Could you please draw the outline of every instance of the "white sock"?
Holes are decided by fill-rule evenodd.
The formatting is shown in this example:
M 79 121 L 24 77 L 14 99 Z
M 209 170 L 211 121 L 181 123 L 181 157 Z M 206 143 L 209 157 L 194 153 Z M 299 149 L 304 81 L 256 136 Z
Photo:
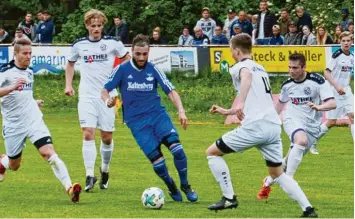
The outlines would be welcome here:
M 267 176 L 264 180 L 264 186 L 268 187 L 273 185 L 274 184 L 274 180 L 271 176 Z
M 7 155 L 3 156 L 5 157 L 2 157 L 0 161 L 3 166 L 7 169 L 9 169 L 9 159 Z
M 293 178 L 294 174 L 301 162 L 306 148 L 300 145 L 296 144 L 294 144 L 293 147 L 290 152 L 288 157 L 286 174 L 289 176 Z
M 329 129 L 324 122 L 320 127 L 320 133 L 317 140 L 320 140 L 329 130 Z
M 233 186 L 231 180 L 229 169 L 226 163 L 222 157 L 220 156 L 207 156 L 209 166 L 217 182 L 218 182 L 223 193 L 223 196 L 229 199 L 233 199 L 234 193 Z
M 86 171 L 86 176 L 90 176 L 93 177 L 94 175 L 94 170 L 97 153 L 95 142 L 94 140 L 89 141 L 85 141 L 84 139 L 83 144 L 82 152 L 83 154 L 84 164 Z
M 109 165 L 112 158 L 112 157 L 114 146 L 113 140 L 112 140 L 110 145 L 108 145 L 104 144 L 101 140 L 100 150 L 101 154 L 101 161 L 102 159 L 101 168 L 102 172 L 103 172 L 107 173 L 109 170 Z
M 59 158 L 57 154 L 53 154 L 48 160 L 49 164 L 50 164 L 55 175 L 62 184 L 65 187 L 66 191 L 72 186 L 71 180 L 67 169 L 63 161 Z
M 351 133 L 354 140 L 354 124 L 351 124 Z
M 310 203 L 302 190 L 296 181 L 292 178 L 288 176 L 284 173 L 283 173 L 277 178 L 273 180 L 280 185 L 280 186 L 284 191 L 286 193 L 293 199 L 297 201 L 301 207 L 304 212 L 307 207 L 312 207 Z

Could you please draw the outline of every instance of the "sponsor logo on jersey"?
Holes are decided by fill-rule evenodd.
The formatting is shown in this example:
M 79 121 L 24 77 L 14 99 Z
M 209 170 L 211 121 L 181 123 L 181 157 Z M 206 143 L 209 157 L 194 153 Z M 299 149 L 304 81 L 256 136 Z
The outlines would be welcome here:
M 153 84 L 147 83 L 142 83 L 132 82 L 128 82 L 127 92 L 128 91 L 152 91 L 154 87 Z
M 148 81 L 153 81 L 154 80 L 154 76 L 153 78 L 151 73 L 147 73 L 148 77 L 145 79 Z
M 308 103 L 309 102 L 313 102 L 313 101 L 312 97 L 293 97 L 289 98 L 291 99 L 292 104 L 299 105 L 304 105 Z
M 86 63 L 101 62 L 108 61 L 108 58 L 107 54 L 99 54 L 97 55 L 90 55 L 84 56 L 84 62 Z
M 312 92 L 311 88 L 310 87 L 306 87 L 304 88 L 304 92 L 306 95 L 310 95 Z
M 352 72 L 353 68 L 352 66 L 342 66 L 341 69 L 342 72 Z
M 130 75 L 126 78 L 131 79 L 133 79 L 133 77 L 134 76 Z
M 102 51 L 106 51 L 107 49 L 107 45 L 103 44 L 100 46 L 100 48 Z

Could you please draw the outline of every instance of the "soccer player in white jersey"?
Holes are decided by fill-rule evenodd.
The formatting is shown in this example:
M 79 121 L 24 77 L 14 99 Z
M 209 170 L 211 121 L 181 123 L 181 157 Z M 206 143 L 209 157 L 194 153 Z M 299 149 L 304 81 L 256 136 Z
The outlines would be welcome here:
M 303 157 L 307 152 L 311 146 L 316 140 L 320 132 L 320 128 L 322 113 L 321 111 L 326 111 L 337 108 L 333 93 L 328 82 L 319 74 L 306 72 L 306 62 L 304 54 L 292 54 L 289 58 L 289 72 L 290 78 L 282 84 L 280 97 L 275 107 L 278 114 L 280 113 L 286 104 L 287 104 L 286 110 L 283 116 L 283 123 L 284 129 L 290 139 L 292 145 L 288 155 L 285 159 L 285 163 L 287 163 L 286 171 L 286 175 L 292 178 L 301 162 Z M 263 186 L 257 196 L 258 199 L 267 199 L 271 190 L 271 186 L 274 181 L 273 177 L 268 176 L 264 180 Z
M 125 61 L 130 58 L 128 51 L 124 46 L 121 41 L 118 41 L 113 37 L 102 36 L 104 25 L 107 21 L 107 17 L 100 11 L 92 9 L 85 14 L 84 19 L 85 25 L 88 31 L 89 35 L 74 42 L 71 51 L 66 69 L 66 83 L 65 94 L 72 97 L 75 93 L 72 84 L 74 73 L 74 63 L 79 60 L 80 62 L 80 74 L 79 97 L 78 109 L 79 119 L 83 134 L 83 142 L 82 149 L 84 164 L 86 171 L 86 184 L 85 191 L 90 191 L 94 186 L 97 180 L 94 174 L 94 170 L 97 152 L 95 142 L 95 132 L 96 128 L 100 129 L 101 141 L 100 150 L 102 159 L 100 170 L 101 175 L 100 186 L 101 189 L 107 189 L 109 180 L 109 164 L 111 160 L 114 146 L 112 138 L 112 133 L 114 130 L 115 113 L 113 108 L 107 108 L 101 98 L 101 90 L 108 79 L 113 67 L 116 55 Z M 117 91 L 113 91 L 113 96 L 117 93 Z
M 247 34 L 240 34 L 231 39 L 230 45 L 233 58 L 238 62 L 230 70 L 234 86 L 238 94 L 239 103 L 236 108 L 226 109 L 216 105 L 211 106 L 210 113 L 219 113 L 223 115 L 236 115 L 241 121 L 241 126 L 225 134 L 208 148 L 206 152 L 209 166 L 223 193 L 222 200 L 209 206 L 208 209 L 216 211 L 231 208 L 237 208 L 238 202 L 234 192 L 228 167 L 222 156 L 234 152 L 242 152 L 255 146 L 262 154 L 266 162 L 269 173 L 287 194 L 301 205 L 303 212 L 302 217 L 316 217 L 317 215 L 304 193 L 295 180 L 283 173 L 282 164 L 282 160 L 281 123 L 274 107 L 269 82 L 268 74 L 265 72 L 264 67 L 251 60 L 252 38 Z
M 337 108 L 328 112 L 327 113 L 327 121 L 321 125 L 321 132 L 318 140 L 328 132 L 330 128 L 336 124 L 337 119 L 339 119 L 346 115 L 347 115 L 350 121 L 351 125 L 351 134 L 354 139 L 354 98 L 352 90 L 350 86 L 350 80 L 351 74 L 354 69 L 354 55 L 350 52 L 351 44 L 351 32 L 343 32 L 340 36 L 341 44 L 341 48 L 333 53 L 331 61 L 327 63 L 326 69 L 324 75 L 326 79 L 333 87 L 333 91 L 335 99 L 337 104 Z M 317 147 L 317 144 L 314 144 L 310 151 L 315 154 L 319 154 Z
M 6 152 L 0 159 L 0 181 L 4 180 L 4 177 L 6 169 L 15 171 L 19 169 L 22 157 L 22 151 L 25 146 L 26 138 L 29 138 L 38 150 L 40 154 L 49 164 L 52 168 L 55 175 L 65 188 L 68 194 L 73 202 L 78 202 L 81 189 L 80 184 L 72 184 L 68 171 L 64 163 L 58 156 L 54 149 L 50 132 L 44 122 L 40 108 L 43 104 L 43 100 L 34 100 L 33 95 L 34 72 L 29 67 L 32 52 L 30 40 L 22 39 L 16 42 L 14 46 L 14 53 L 15 59 L 8 64 L 4 65 L 0 68 L 0 86 L 1 108 L 3 123 L 3 134 Z

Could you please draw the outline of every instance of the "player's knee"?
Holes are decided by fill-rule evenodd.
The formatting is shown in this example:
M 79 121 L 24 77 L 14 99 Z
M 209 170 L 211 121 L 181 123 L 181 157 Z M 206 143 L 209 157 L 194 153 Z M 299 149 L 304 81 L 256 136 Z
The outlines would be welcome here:
M 172 133 L 168 135 L 163 138 L 161 143 L 163 144 L 170 149 L 173 146 L 177 144 L 180 144 L 180 142 L 178 134 L 175 132 L 176 133 Z
M 50 145 L 46 145 L 39 148 L 38 150 L 41 156 L 46 160 L 48 160 L 51 156 L 55 154 L 55 151 L 52 144 L 48 144 Z
M 326 125 L 329 129 L 330 128 L 336 125 L 336 120 L 328 120 Z
M 158 148 L 156 149 L 147 155 L 147 157 L 150 161 L 153 164 L 158 162 L 164 159 L 163 155 L 160 150 L 160 147 L 158 150 Z
M 96 133 L 89 129 L 83 129 L 83 139 L 86 141 L 90 141 L 94 140 L 95 134 Z
M 111 145 L 112 141 L 112 136 L 108 136 L 110 137 L 104 137 L 101 139 L 104 144 L 107 145 Z
M 11 162 L 11 159 L 9 162 L 9 169 L 14 170 L 12 171 L 17 171 L 20 167 L 20 162 Z
M 349 113 L 348 116 L 351 123 L 352 124 L 354 124 L 354 113 Z
M 307 138 L 303 137 L 301 138 L 294 139 L 294 143 L 301 146 L 305 146 L 303 147 L 307 146 L 308 142 Z

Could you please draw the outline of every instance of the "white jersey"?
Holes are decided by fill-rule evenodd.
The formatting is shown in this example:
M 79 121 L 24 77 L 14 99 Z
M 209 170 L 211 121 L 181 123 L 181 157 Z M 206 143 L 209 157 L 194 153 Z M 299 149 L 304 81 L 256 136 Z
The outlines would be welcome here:
M 280 120 L 274 107 L 268 75 L 263 66 L 259 65 L 254 61 L 250 59 L 244 59 L 231 67 L 230 72 L 235 88 L 238 94 L 240 87 L 240 73 L 241 69 L 246 68 L 250 71 L 252 75 L 252 79 L 251 86 L 247 95 L 245 104 L 244 109 L 244 113 L 245 117 L 241 124 L 246 125 L 255 121 L 263 119 L 277 124 L 281 124 Z
M 344 88 L 349 86 L 351 74 L 353 70 L 354 62 L 354 56 L 351 52 L 348 56 L 340 49 L 333 53 L 333 54 L 330 62 L 328 62 L 325 68 L 331 72 L 332 76 L 336 82 L 337 83 L 342 87 Z
M 209 39 L 211 41 L 214 34 L 215 34 L 216 23 L 212 18 L 208 18 L 206 21 L 204 18 L 202 18 L 196 23 L 196 27 L 197 26 L 201 28 L 204 35 L 206 35 Z
M 31 68 L 21 69 L 15 66 L 14 61 L 11 61 L 10 63 L 1 67 L 0 72 L 0 87 L 2 88 L 7 87 L 13 84 L 19 78 L 24 78 L 27 82 L 19 89 L 13 91 L 6 95 L 1 98 L 1 110 L 3 122 L 3 126 L 11 128 L 16 128 L 18 131 L 27 129 L 33 122 L 42 119 L 42 113 L 37 103 L 33 97 L 33 76 L 33 72 Z
M 333 99 L 334 97 L 332 90 L 329 83 L 320 75 L 315 73 L 307 73 L 305 80 L 301 82 L 297 82 L 292 79 L 289 79 L 284 82 L 281 88 L 281 93 L 279 99 L 279 101 L 283 103 L 288 102 L 286 108 L 283 118 L 284 120 L 288 119 L 312 126 L 319 127 L 321 123 L 322 113 L 310 108 L 307 104 L 307 102 L 311 102 L 317 105 L 320 105 L 322 101 L 325 101 L 329 99 Z
M 68 59 L 69 62 L 76 62 L 78 59 L 80 62 L 80 66 L 79 68 L 81 77 L 80 81 L 79 90 L 79 97 L 90 98 L 101 98 L 101 91 L 104 85 L 107 81 L 114 67 L 114 61 L 116 56 L 122 58 L 128 54 L 128 51 L 121 42 L 122 41 L 117 41 L 114 37 L 104 36 L 100 40 L 96 41 L 92 41 L 87 37 L 81 38 L 74 42 Z

